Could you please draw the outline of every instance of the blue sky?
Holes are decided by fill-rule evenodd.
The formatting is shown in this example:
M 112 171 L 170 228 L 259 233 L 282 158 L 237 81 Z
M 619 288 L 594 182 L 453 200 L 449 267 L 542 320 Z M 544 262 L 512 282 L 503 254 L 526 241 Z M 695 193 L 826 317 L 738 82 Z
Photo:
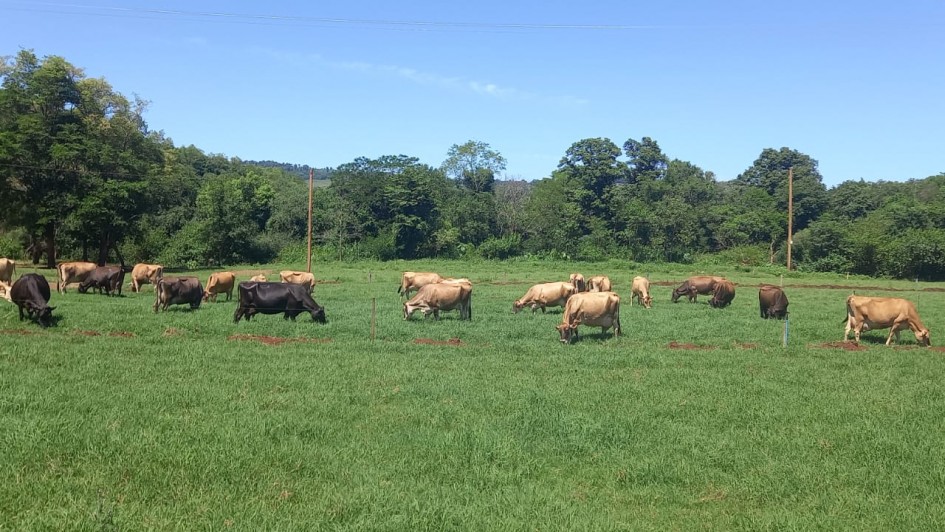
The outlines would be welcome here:
M 60 55 L 93 77 L 105 77 L 117 91 L 151 101 L 145 117 L 152 129 L 164 131 L 178 145 L 193 144 L 205 152 L 318 166 L 337 166 L 361 156 L 408 155 L 437 167 L 451 146 L 471 140 L 484 141 L 507 158 L 506 178 L 538 179 L 550 175 L 570 145 L 584 138 L 607 137 L 620 147 L 629 138 L 653 137 L 669 157 L 689 161 L 727 181 L 747 169 L 765 148 L 792 147 L 816 159 L 828 187 L 849 179 L 903 180 L 945 173 L 945 2 L 929 0 L 894 2 L 813 1 L 643 2 L 625 1 L 545 2 L 341 1 L 204 1 L 76 0 L 72 2 L 0 0 L 0 55 L 13 55 L 25 47 L 41 56 Z

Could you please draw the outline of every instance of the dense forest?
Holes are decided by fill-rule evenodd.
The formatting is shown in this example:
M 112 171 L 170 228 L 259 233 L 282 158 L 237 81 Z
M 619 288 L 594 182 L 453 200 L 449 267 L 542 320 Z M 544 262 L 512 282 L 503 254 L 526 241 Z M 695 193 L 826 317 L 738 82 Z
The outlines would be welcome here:
M 576 140 L 545 179 L 530 181 L 501 180 L 507 160 L 485 142 L 471 140 L 448 148 L 441 166 L 433 167 L 407 155 L 365 156 L 335 168 L 316 170 L 319 179 L 330 179 L 330 185 L 316 188 L 313 227 L 319 254 L 340 259 L 370 258 L 383 259 L 433 257 L 507 259 L 520 256 L 594 260 L 614 257 L 637 261 L 693 262 L 708 254 L 721 254 L 747 264 L 784 263 L 787 231 L 788 171 L 792 169 L 794 198 L 794 262 L 799 269 L 939 280 L 945 278 L 945 174 L 903 182 L 848 181 L 827 189 L 813 157 L 788 147 L 762 149 L 757 159 L 732 181 L 717 181 L 712 172 L 663 153 L 655 139 L 644 137 L 617 144 L 605 137 Z M 0 255 L 52 265 L 61 258 L 124 262 L 151 261 L 177 267 L 304 260 L 307 228 L 308 166 L 267 161 L 258 162 L 205 153 L 195 146 L 176 146 L 164 132 L 150 130 L 143 117 L 147 102 L 117 93 L 105 79 L 89 77 L 58 55 L 41 58 L 24 49 L 0 64 Z

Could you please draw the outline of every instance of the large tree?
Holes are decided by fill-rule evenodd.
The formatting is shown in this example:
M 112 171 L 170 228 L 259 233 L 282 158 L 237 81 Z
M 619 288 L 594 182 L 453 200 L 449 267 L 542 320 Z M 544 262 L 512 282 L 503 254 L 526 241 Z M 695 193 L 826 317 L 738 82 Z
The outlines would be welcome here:
M 441 168 L 447 176 L 456 180 L 474 192 L 493 192 L 496 175 L 506 169 L 506 160 L 499 152 L 494 150 L 485 142 L 470 140 L 463 144 L 451 146 L 447 154 L 447 159 L 442 163 Z
M 824 212 L 828 204 L 827 192 L 818 169 L 818 162 L 809 156 L 793 149 L 784 147 L 779 150 L 766 148 L 748 169 L 736 178 L 739 183 L 763 190 L 775 200 L 778 210 L 786 214 L 788 206 L 788 180 L 789 170 L 793 175 L 793 186 L 794 228 L 798 230 L 803 229 Z

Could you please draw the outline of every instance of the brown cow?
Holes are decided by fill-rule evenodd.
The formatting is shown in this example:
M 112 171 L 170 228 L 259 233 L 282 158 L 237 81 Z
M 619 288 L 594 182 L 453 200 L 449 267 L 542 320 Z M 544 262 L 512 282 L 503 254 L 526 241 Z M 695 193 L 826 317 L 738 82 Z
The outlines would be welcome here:
M 673 291 L 671 300 L 674 303 L 678 301 L 679 297 L 686 295 L 690 303 L 696 302 L 698 294 L 706 295 L 714 293 L 715 288 L 717 283 L 724 279 L 716 276 L 693 276 L 685 281 Z
M 526 293 L 523 297 L 513 303 L 513 312 L 517 313 L 526 306 L 530 306 L 534 313 L 539 307 L 544 314 L 546 307 L 550 307 L 565 306 L 568 299 L 577 292 L 573 284 L 564 282 L 550 282 L 533 285 Z
M 267 276 L 263 274 L 260 273 L 251 277 L 249 281 L 252 282 L 267 282 Z
M 649 281 L 647 278 L 640 276 L 635 276 L 632 281 L 631 294 L 632 292 L 630 305 L 632 306 L 635 298 L 643 307 L 649 309 L 652 305 L 652 298 L 649 294 Z
M 735 284 L 726 279 L 722 279 L 717 283 L 713 292 L 713 297 L 709 300 L 709 305 L 714 308 L 723 308 L 729 305 L 735 297 Z
M 156 314 L 159 309 L 166 311 L 170 305 L 185 304 L 189 304 L 192 310 L 198 309 L 201 303 L 203 294 L 203 289 L 198 278 L 191 276 L 185 276 L 181 277 L 161 277 L 155 286 L 156 299 L 153 307 Z
M 57 266 L 58 276 L 57 290 L 61 293 L 66 293 L 66 286 L 70 283 L 80 283 L 84 281 L 88 275 L 96 269 L 97 265 L 91 262 L 86 262 L 78 261 L 76 262 L 67 262 L 61 263 Z
M 591 277 L 587 281 L 587 290 L 593 292 L 607 292 L 612 291 L 612 283 L 608 276 L 601 275 Z
M 0 298 L 6 299 L 8 301 L 12 302 L 12 300 L 10 292 L 11 288 L 11 284 L 6 282 L 0 281 Z
M 230 301 L 235 284 L 236 278 L 234 272 L 215 272 L 209 276 L 207 285 L 204 292 L 203 301 L 207 302 L 211 300 L 216 303 L 217 294 L 224 293 L 227 295 L 226 301 Z
M 587 287 L 584 276 L 579 273 L 573 273 L 569 275 L 569 280 L 568 282 L 575 286 L 576 292 L 583 292 L 587 291 Z
M 280 276 L 281 282 L 285 283 L 296 284 L 308 287 L 309 292 L 311 293 L 315 285 L 315 279 L 313 274 L 308 272 L 288 271 L 281 271 Z
M 891 328 L 886 344 L 891 346 L 893 335 L 899 342 L 900 336 L 899 331 L 908 328 L 913 331 L 919 344 L 923 346 L 930 346 L 930 332 L 923 324 L 913 303 L 905 299 L 858 296 L 852 295 L 847 298 L 847 321 L 844 337 L 844 342 L 848 339 L 850 331 L 854 330 L 855 340 L 859 342 L 862 330 Z
M 15 274 L 15 261 L 8 258 L 0 258 L 0 281 L 10 285 L 13 283 L 13 277 Z
M 163 277 L 163 265 L 155 264 L 137 263 L 133 268 L 131 274 L 131 285 L 132 291 L 138 293 L 143 284 L 151 284 L 156 285 L 157 279 Z
M 409 300 L 403 304 L 403 311 L 404 319 L 408 320 L 415 311 L 420 310 L 426 318 L 432 312 L 435 319 L 439 319 L 439 311 L 444 310 L 458 310 L 461 320 L 466 319 L 471 320 L 471 286 L 463 283 L 434 283 L 425 285 Z
M 789 303 L 787 297 L 781 288 L 773 285 L 762 285 L 759 289 L 759 300 L 760 314 L 761 318 L 766 319 L 772 318 L 777 319 L 782 319 L 786 318 L 788 313 L 787 308 Z
M 402 275 L 402 280 L 397 292 L 404 298 L 409 298 L 412 291 L 417 291 L 424 286 L 429 284 L 438 283 L 443 280 L 439 274 L 431 272 L 404 272 Z
M 123 268 L 119 266 L 104 266 L 98 267 L 87 275 L 83 281 L 79 284 L 78 291 L 81 293 L 87 293 L 90 288 L 94 289 L 100 294 L 111 296 L 114 291 L 116 296 L 121 296 L 121 290 L 125 272 Z
M 619 312 L 620 298 L 615 292 L 588 292 L 575 294 L 569 298 L 564 310 L 562 323 L 556 327 L 562 343 L 569 343 L 578 337 L 577 329 L 579 325 L 598 326 L 602 327 L 602 333 L 606 332 L 608 328 L 613 327 L 615 337 L 621 335 Z

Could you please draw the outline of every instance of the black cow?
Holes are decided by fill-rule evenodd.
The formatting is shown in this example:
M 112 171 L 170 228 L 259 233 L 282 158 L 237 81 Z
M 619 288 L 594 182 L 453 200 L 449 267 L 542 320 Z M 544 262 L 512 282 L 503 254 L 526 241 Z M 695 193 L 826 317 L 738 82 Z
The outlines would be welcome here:
M 290 319 L 295 321 L 296 317 L 303 312 L 309 312 L 313 320 L 322 323 L 327 323 L 324 309 L 315 302 L 308 290 L 307 286 L 287 283 L 269 282 L 256 282 L 248 281 L 239 283 L 238 288 L 238 306 L 234 315 L 234 322 L 238 323 L 243 316 L 248 322 L 256 313 L 269 314 L 284 313 L 284 319 Z
M 787 297 L 781 288 L 771 285 L 762 285 L 759 290 L 759 294 L 760 316 L 765 319 L 773 318 L 776 319 L 785 319 L 788 313 L 787 309 L 789 302 Z
M 120 296 L 125 272 L 123 268 L 118 266 L 100 266 L 91 272 L 80 284 L 78 289 L 80 293 L 86 293 L 90 288 L 94 289 L 100 294 L 104 293 L 110 296 L 114 291 L 116 296 Z
M 56 307 L 49 307 L 48 302 L 50 298 L 50 288 L 46 279 L 39 274 L 29 273 L 22 276 L 11 286 L 10 293 L 12 302 L 18 306 L 20 321 L 24 319 L 24 308 L 31 319 L 36 319 L 43 328 L 52 325 L 52 311 Z
M 166 311 L 169 306 L 175 304 L 189 304 L 192 310 L 200 307 L 204 292 L 203 287 L 197 277 L 187 276 L 182 277 L 164 277 L 159 279 L 155 287 L 156 298 L 154 306 L 154 313 L 158 312 L 158 307 Z

